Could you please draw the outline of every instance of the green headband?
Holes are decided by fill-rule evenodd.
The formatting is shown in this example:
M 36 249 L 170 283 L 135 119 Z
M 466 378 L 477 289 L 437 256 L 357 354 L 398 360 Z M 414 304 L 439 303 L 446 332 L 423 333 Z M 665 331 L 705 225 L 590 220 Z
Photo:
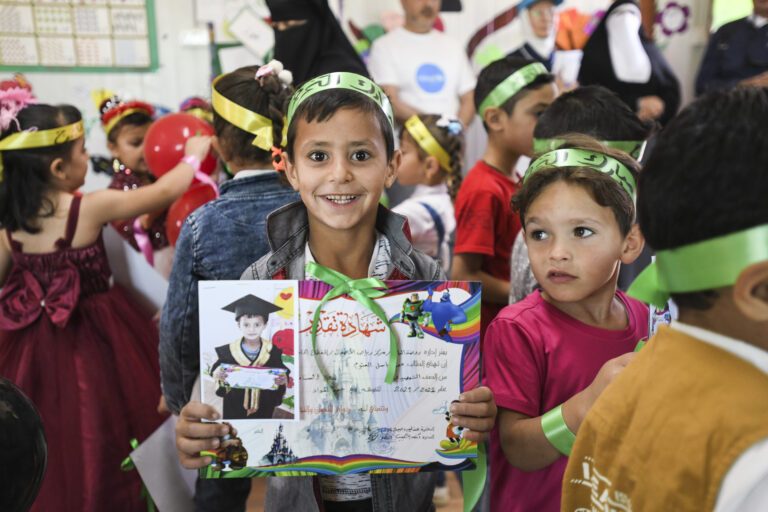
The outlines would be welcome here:
M 647 141 L 633 141 L 629 140 L 623 141 L 616 141 L 600 140 L 599 142 L 606 147 L 622 151 L 630 155 L 636 160 L 641 160 L 646 148 Z M 535 154 L 541 154 L 561 147 L 568 142 L 563 139 L 534 138 L 533 143 L 533 150 Z
M 394 116 L 391 104 L 388 98 L 381 88 L 368 78 L 354 73 L 346 72 L 335 72 L 319 76 L 303 84 L 291 97 L 288 108 L 286 126 L 289 126 L 298 107 L 306 99 L 319 92 L 334 89 L 346 89 L 355 91 L 366 96 L 375 102 L 382 110 L 386 116 L 394 133 Z
M 635 180 L 630 170 L 618 160 L 602 153 L 573 148 L 559 149 L 543 154 L 530 165 L 524 177 L 524 182 L 532 175 L 543 168 L 582 167 L 586 167 L 608 175 L 618 183 L 634 200 L 636 187 Z
M 735 284 L 741 272 L 748 266 L 768 260 L 768 223 L 720 237 L 658 252 L 655 261 L 640 274 L 631 285 L 628 293 L 639 300 L 662 307 L 667 303 L 671 293 L 685 293 L 716 289 Z
M 539 76 L 549 74 L 548 70 L 543 64 L 536 62 L 527 65 L 517 70 L 496 86 L 480 104 L 477 111 L 481 118 L 488 108 L 499 107 L 512 97 L 517 94 L 524 88 L 536 80 Z

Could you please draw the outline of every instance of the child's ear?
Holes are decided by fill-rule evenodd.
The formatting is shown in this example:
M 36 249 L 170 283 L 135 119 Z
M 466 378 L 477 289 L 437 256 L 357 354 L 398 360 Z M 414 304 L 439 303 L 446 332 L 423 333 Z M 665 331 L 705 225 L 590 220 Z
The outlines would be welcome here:
M 214 151 L 224 163 L 229 162 L 230 156 L 220 142 L 217 136 L 213 135 L 211 138 L 211 145 Z
M 402 159 L 402 155 L 401 150 L 397 149 L 390 160 L 387 165 L 387 174 L 385 182 L 385 188 L 390 188 L 395 181 L 397 176 L 397 172 L 401 164 Z
M 631 264 L 639 257 L 644 247 L 645 241 L 637 223 L 634 223 L 630 229 L 624 240 L 620 261 L 624 264 Z
M 442 171 L 440 164 L 436 157 L 429 155 L 425 160 L 425 173 L 427 178 L 430 182 L 436 178 Z
M 285 159 L 285 168 L 286 166 L 285 174 L 289 182 L 294 190 L 298 191 L 299 182 L 296 167 L 292 161 L 284 151 L 281 157 Z
M 67 177 L 66 172 L 64 168 L 64 162 L 63 158 L 56 158 L 50 163 L 49 169 L 52 175 L 56 178 L 64 181 Z
M 495 132 L 503 130 L 503 123 L 504 119 L 507 114 L 501 108 L 497 107 L 491 107 L 486 109 L 482 116 L 483 120 L 488 128 L 488 132 Z
M 764 261 L 750 266 L 743 270 L 739 275 L 733 289 L 733 294 L 734 302 L 741 312 L 748 318 L 757 322 L 768 322 L 768 261 Z

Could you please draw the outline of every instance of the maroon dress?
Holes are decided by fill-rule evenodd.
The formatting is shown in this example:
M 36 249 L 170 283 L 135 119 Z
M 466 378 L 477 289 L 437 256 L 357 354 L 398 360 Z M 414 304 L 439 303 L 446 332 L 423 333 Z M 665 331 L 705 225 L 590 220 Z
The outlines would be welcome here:
M 144 440 L 164 420 L 156 411 L 160 395 L 157 328 L 148 312 L 140 308 L 124 289 L 111 284 L 111 273 L 101 237 L 88 247 L 72 248 L 71 243 L 76 228 L 81 197 L 74 197 L 70 210 L 65 238 L 57 240 L 55 252 L 37 254 L 23 253 L 22 244 L 8 236 L 12 249 L 13 266 L 0 295 L 0 375 L 14 382 L 31 398 L 41 413 L 48 446 L 48 466 L 33 511 L 137 511 L 147 509 L 140 496 L 140 481 L 136 471 L 121 472 L 121 461 L 131 452 L 130 439 Z

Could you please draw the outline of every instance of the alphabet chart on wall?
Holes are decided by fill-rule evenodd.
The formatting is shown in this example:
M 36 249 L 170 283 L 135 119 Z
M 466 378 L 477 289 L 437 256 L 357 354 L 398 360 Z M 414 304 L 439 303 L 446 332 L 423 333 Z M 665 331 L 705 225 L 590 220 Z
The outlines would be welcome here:
M 0 0 L 0 69 L 13 71 L 40 70 L 83 71 L 150 70 L 158 67 L 153 0 Z

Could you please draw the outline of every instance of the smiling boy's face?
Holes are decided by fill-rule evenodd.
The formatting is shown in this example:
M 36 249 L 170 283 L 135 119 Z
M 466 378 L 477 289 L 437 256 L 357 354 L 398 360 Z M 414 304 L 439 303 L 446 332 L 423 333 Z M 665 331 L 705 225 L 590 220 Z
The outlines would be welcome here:
M 336 111 L 333 116 L 322 122 L 307 122 L 303 119 L 297 120 L 296 136 L 291 159 L 287 161 L 286 175 L 294 189 L 298 191 L 307 209 L 310 223 L 310 230 L 314 230 L 313 225 L 321 225 L 325 230 L 340 231 L 361 229 L 371 231 L 375 223 L 378 203 L 384 189 L 390 187 L 395 179 L 400 160 L 400 152 L 396 151 L 391 161 L 387 161 L 385 141 L 376 118 L 356 110 L 346 108 Z

